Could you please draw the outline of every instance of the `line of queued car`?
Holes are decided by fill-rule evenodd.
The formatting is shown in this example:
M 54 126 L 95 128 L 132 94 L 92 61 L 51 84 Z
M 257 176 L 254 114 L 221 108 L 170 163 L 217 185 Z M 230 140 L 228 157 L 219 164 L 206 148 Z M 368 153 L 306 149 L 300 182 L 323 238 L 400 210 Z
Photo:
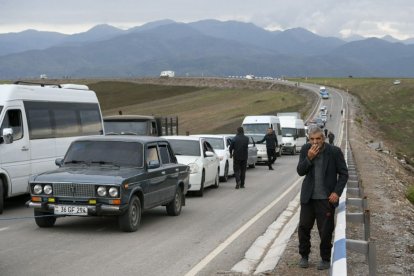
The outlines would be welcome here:
M 234 174 L 233 169 L 233 161 L 230 157 L 229 148 L 233 135 L 166 136 L 162 137 L 127 135 L 106 135 L 104 136 L 92 136 L 74 140 L 63 157 L 55 160 L 58 169 L 33 176 L 29 181 L 31 200 L 27 201 L 28 206 L 34 208 L 35 222 L 40 227 L 53 227 L 57 218 L 68 216 L 117 216 L 120 229 L 126 232 L 133 232 L 137 230 L 140 224 L 142 212 L 158 206 L 165 206 L 167 214 L 171 216 L 178 216 L 186 202 L 185 196 L 189 190 L 199 196 L 203 196 L 204 188 L 211 186 L 218 189 L 220 180 L 227 181 L 229 176 Z M 257 160 L 257 151 L 253 141 L 249 148 L 249 165 L 253 167 Z

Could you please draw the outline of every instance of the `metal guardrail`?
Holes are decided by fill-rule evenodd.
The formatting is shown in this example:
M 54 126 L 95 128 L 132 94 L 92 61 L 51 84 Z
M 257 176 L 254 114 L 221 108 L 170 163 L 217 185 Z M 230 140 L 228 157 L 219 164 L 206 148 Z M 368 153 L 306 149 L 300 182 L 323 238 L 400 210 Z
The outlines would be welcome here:
M 349 179 L 341 197 L 339 203 L 336 216 L 337 221 L 335 229 L 334 242 L 332 253 L 330 275 L 347 275 L 347 250 L 349 250 L 363 254 L 364 254 L 367 260 L 369 269 L 369 276 L 377 275 L 376 250 L 375 241 L 370 238 L 370 212 L 368 208 L 368 203 L 359 179 L 354 162 L 351 150 L 346 137 L 346 142 L 344 154 L 348 166 L 349 174 Z M 352 223 L 359 223 L 363 225 L 364 231 L 364 240 L 346 239 L 346 226 L 347 222 Z M 360 212 L 355 212 L 351 213 L 347 212 L 347 206 L 358 206 Z

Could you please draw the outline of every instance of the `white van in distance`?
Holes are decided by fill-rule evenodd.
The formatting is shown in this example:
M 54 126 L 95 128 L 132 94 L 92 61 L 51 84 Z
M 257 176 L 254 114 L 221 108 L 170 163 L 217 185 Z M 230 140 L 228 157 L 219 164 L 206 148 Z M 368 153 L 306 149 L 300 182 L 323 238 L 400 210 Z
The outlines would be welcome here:
M 242 126 L 244 129 L 245 136 L 246 135 L 253 137 L 254 141 L 258 141 L 264 138 L 268 128 L 272 128 L 275 132 L 278 142 L 278 148 L 276 148 L 276 153 L 279 157 L 281 155 L 282 147 L 281 148 L 282 140 L 282 134 L 280 122 L 278 116 L 268 115 L 262 115 L 260 116 L 246 116 L 243 121 Z M 265 144 L 256 144 L 258 151 L 257 155 L 258 159 L 258 162 L 267 162 L 267 152 Z
M 55 168 L 55 159 L 64 156 L 71 142 L 78 137 L 103 134 L 103 127 L 101 111 L 96 94 L 84 85 L 67 84 L 63 85 L 46 84 L 22 82 L 17 82 L 13 84 L 0 85 L 0 213 L 2 213 L 5 198 L 28 193 L 28 183 L 29 177 Z
M 279 118 L 282 130 L 283 153 L 289 152 L 293 155 L 300 151 L 302 146 L 306 144 L 306 135 L 305 128 L 303 120 L 297 118 L 293 116 L 280 116 Z

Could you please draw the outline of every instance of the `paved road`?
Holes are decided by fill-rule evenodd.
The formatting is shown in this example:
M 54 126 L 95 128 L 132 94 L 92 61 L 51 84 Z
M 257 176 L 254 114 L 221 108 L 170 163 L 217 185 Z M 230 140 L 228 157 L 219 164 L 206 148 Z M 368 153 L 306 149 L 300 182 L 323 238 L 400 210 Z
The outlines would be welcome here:
M 200 271 L 196 275 L 213 275 L 220 271 L 229 271 L 233 265 L 243 258 L 245 252 L 256 238 L 261 235 L 285 208 L 291 199 L 297 194 L 298 190 L 294 189 L 283 198 L 244 232 L 237 231 L 257 214 L 292 186 L 297 179 L 296 168 L 298 156 L 283 156 L 276 161 L 275 171 L 269 171 L 266 166 L 258 166 L 247 171 L 246 189 L 234 190 L 235 182 L 232 177 L 228 183 L 221 183 L 220 189 L 207 189 L 203 198 L 189 197 L 180 217 L 168 217 L 164 208 L 156 208 L 144 214 L 139 232 L 125 233 L 119 231 L 116 218 L 90 218 L 68 217 L 58 219 L 54 228 L 37 228 L 34 219 L 3 220 L 7 218 L 21 218 L 33 216 L 33 210 L 23 207 L 26 197 L 16 198 L 7 201 L 4 213 L 0 218 L 0 272 L 1 276 L 12 275 L 142 275 L 185 275 L 204 258 L 222 244 L 222 249 L 214 258 L 200 266 Z M 223 241 L 237 232 L 236 240 L 224 246 Z M 332 120 L 339 121 L 340 115 L 340 108 L 332 115 Z M 336 107 L 328 105 L 332 100 L 325 101 L 330 112 Z M 339 97 L 334 95 L 335 102 L 339 104 Z M 335 129 L 335 124 L 331 122 L 329 128 Z
M 285 191 L 297 177 L 293 172 L 297 162 L 297 156 L 284 156 L 276 161 L 276 171 L 269 171 L 265 165 L 247 171 L 246 189 L 234 190 L 235 183 L 232 177 L 228 183 L 221 183 L 220 189 L 208 189 L 203 198 L 189 197 L 180 217 L 167 217 L 165 209 L 160 207 L 144 214 L 141 228 L 136 233 L 123 233 L 118 230 L 116 218 L 90 218 L 68 217 L 58 219 L 55 227 L 50 229 L 37 227 L 33 219 L 0 221 L 0 275 L 38 275 L 56 274 L 63 275 L 183 275 L 205 256 L 267 205 Z M 286 198 L 232 244 L 208 266 L 208 271 L 227 270 L 240 259 L 253 240 L 262 233 L 284 208 L 291 198 Z M 26 198 L 18 198 L 12 200 L 13 206 L 7 205 L 1 219 L 12 217 L 31 217 L 34 211 L 21 206 Z

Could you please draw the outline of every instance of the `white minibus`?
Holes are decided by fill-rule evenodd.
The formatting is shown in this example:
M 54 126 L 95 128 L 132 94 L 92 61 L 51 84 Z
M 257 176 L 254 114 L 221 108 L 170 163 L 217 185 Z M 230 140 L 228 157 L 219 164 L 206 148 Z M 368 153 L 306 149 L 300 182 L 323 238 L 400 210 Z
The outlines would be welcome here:
M 261 115 L 259 116 L 246 116 L 243 121 L 242 126 L 244 129 L 245 134 L 251 137 L 256 141 L 263 139 L 266 133 L 268 128 L 272 128 L 276 134 L 279 146 L 276 149 L 276 153 L 279 157 L 281 154 L 282 133 L 279 118 L 273 115 Z M 258 150 L 257 154 L 257 158 L 258 162 L 267 162 L 267 156 L 266 143 L 256 144 Z
M 71 142 L 79 137 L 91 135 L 102 135 L 104 131 L 100 106 L 96 94 L 84 85 L 67 84 L 63 85 L 17 82 L 13 84 L 6 84 L 0 85 L 0 213 L 2 213 L 5 198 L 28 193 L 28 181 L 30 176 L 55 168 L 55 158 L 63 157 Z
M 282 147 L 283 154 L 284 153 L 288 152 L 294 155 L 301 150 L 302 146 L 306 144 L 306 135 L 305 128 L 303 120 L 297 118 L 292 116 L 280 116 L 279 118 L 281 126 L 283 138 L 282 136 L 283 149 Z

